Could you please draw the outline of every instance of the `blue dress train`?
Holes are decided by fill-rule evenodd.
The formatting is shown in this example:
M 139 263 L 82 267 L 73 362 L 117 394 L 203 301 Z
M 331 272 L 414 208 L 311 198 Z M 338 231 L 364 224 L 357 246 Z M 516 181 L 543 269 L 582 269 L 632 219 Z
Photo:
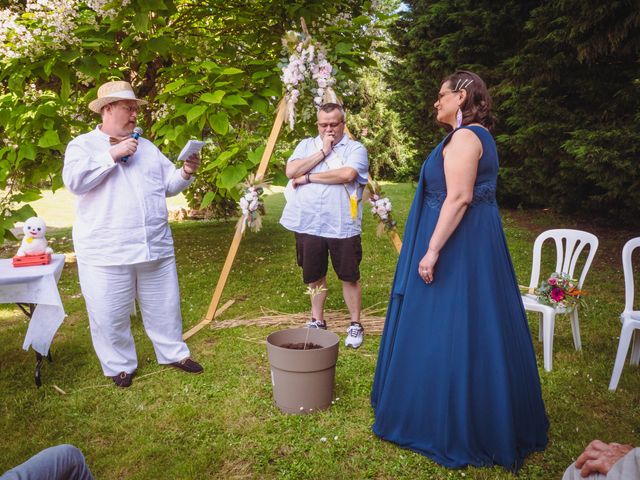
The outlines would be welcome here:
M 434 281 L 428 286 L 418 274 L 418 264 L 426 252 L 446 194 L 442 150 L 450 138 L 451 133 L 434 149 L 422 167 L 420 179 L 406 225 L 404 240 L 393 283 L 371 396 L 375 417 L 373 432 L 383 439 L 420 453 L 449 468 L 499 465 L 518 471 L 528 453 L 545 449 L 549 424 L 545 412 L 533 345 L 495 199 L 498 159 L 495 143 L 490 133 L 482 127 L 467 126 L 482 142 L 483 154 L 479 162 L 473 198 L 460 223 L 443 248 L 435 268 Z

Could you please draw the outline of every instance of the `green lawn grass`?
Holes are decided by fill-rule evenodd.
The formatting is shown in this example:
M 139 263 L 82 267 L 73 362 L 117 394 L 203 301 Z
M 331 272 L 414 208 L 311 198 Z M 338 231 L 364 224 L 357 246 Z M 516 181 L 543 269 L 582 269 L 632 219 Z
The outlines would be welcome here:
M 75 264 L 66 264 L 59 287 L 68 316 L 52 343 L 54 363 L 43 366 L 44 387 L 35 389 L 33 382 L 34 353 L 20 350 L 28 324 L 18 309 L 8 305 L 0 306 L 0 473 L 44 448 L 61 443 L 71 443 L 82 449 L 97 479 L 316 478 L 384 479 L 447 478 L 507 479 L 516 477 L 500 468 L 447 470 L 419 455 L 379 440 L 370 430 L 373 419 L 369 398 L 380 337 L 369 335 L 358 352 L 341 348 L 336 373 L 336 403 L 327 411 L 305 416 L 283 416 L 273 403 L 264 338 L 276 328 L 249 327 L 221 330 L 204 329 L 188 341 L 193 355 L 206 367 L 204 375 L 192 376 L 158 366 L 139 319 L 132 320 L 140 367 L 131 389 L 118 389 L 103 377 L 91 344 L 86 313 L 80 294 Z M 530 456 L 518 479 L 557 479 L 592 438 L 638 444 L 640 425 L 640 377 L 638 369 L 626 364 L 616 393 L 607 390 L 617 346 L 624 295 L 620 258 L 621 245 L 633 234 L 625 231 L 606 231 L 546 212 L 503 211 L 504 225 L 520 284 L 528 284 L 533 238 L 544 229 L 559 227 L 594 229 L 603 243 L 584 287 L 589 291 L 588 305 L 581 315 L 583 352 L 574 351 L 568 319 L 559 317 L 556 324 L 553 372 L 543 372 L 541 344 L 534 340 L 545 402 L 551 424 L 549 445 L 544 452 Z M 261 233 L 246 233 L 221 302 L 237 300 L 220 318 L 258 317 L 262 308 L 288 313 L 304 312 L 309 306 L 295 261 L 293 236 L 277 224 L 284 200 L 281 193 L 265 198 L 268 213 Z M 206 221 L 173 224 L 185 330 L 200 321 L 205 314 L 232 237 L 235 222 Z M 362 274 L 364 307 L 387 302 L 397 254 L 388 240 L 375 237 L 375 223 L 365 211 Z M 390 184 L 383 187 L 394 203 L 394 217 L 404 224 L 413 192 L 411 184 Z M 59 229 L 49 237 L 57 252 L 72 251 L 69 229 Z M 340 287 L 334 275 L 330 273 L 328 309 L 344 309 Z M 16 248 L 9 244 L 0 254 L 10 257 Z M 537 332 L 537 320 L 530 318 L 531 331 Z M 53 384 L 68 392 L 64 396 L 54 390 Z

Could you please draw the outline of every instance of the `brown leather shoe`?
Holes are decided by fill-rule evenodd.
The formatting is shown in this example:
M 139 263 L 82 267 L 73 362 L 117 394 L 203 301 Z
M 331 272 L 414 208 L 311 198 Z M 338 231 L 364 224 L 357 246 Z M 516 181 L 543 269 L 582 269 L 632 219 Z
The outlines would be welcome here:
M 118 374 L 118 375 L 111 377 L 115 384 L 119 387 L 126 388 L 131 386 L 132 382 L 133 374 L 129 374 L 123 371 Z
M 189 357 L 188 357 L 180 361 L 169 364 L 174 367 L 182 370 L 188 373 L 199 374 L 203 372 L 203 367 L 198 363 L 193 360 Z

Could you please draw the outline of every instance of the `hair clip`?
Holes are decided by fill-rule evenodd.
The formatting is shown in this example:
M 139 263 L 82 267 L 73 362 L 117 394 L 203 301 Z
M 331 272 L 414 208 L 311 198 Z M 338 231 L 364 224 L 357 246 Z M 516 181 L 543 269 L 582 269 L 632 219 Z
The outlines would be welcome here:
M 459 79 L 456 84 L 456 88 L 452 90 L 455 92 L 459 92 L 457 91 L 464 89 L 470 85 L 475 80 L 471 79 Z
M 463 89 L 469 86 L 475 80 L 471 79 L 472 80 L 467 79 L 463 81 L 460 87 L 462 89 Z

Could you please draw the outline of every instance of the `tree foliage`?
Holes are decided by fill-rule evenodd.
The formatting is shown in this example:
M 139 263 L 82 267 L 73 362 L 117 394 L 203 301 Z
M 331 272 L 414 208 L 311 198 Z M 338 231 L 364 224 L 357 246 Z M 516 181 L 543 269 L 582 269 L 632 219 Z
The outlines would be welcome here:
M 409 130 L 417 137 L 421 152 L 428 150 L 442 135 L 434 125 L 425 127 L 424 118 L 433 117 L 433 103 L 441 79 L 457 68 L 473 69 L 485 79 L 493 96 L 499 123 L 496 134 L 501 160 L 501 200 L 503 204 L 552 207 L 562 211 L 633 224 L 640 223 L 640 169 L 634 167 L 640 155 L 640 12 L 635 1 L 589 2 L 584 0 L 508 1 L 497 4 L 489 1 L 456 0 L 452 1 L 412 1 L 394 30 L 398 58 L 390 78 L 398 93 L 395 101 Z
M 416 154 L 411 147 L 411 140 L 401 125 L 400 116 L 391 106 L 391 91 L 381 72 L 376 68 L 364 71 L 360 74 L 354 91 L 351 112 L 348 116 L 348 123 L 353 135 L 366 147 L 369 158 L 369 171 L 373 179 L 396 179 L 401 180 L 410 176 L 409 160 Z
M 198 181 L 188 196 L 194 202 L 229 204 L 237 195 L 235 187 L 259 162 L 265 139 L 272 125 L 274 110 L 283 92 L 280 80 L 281 38 L 288 29 L 300 30 L 299 17 L 305 17 L 311 34 L 326 45 L 338 81 L 353 78 L 358 68 L 372 64 L 372 42 L 376 39 L 375 20 L 384 20 L 389 3 L 357 0 L 320 1 L 286 0 L 204 0 L 196 3 L 189 0 L 31 0 L 10 2 L 0 13 L 0 127 L 4 144 L 0 144 L 0 191 L 5 192 L 0 202 L 0 242 L 15 222 L 33 214 L 31 207 L 18 205 L 38 198 L 41 185 L 60 188 L 64 148 L 71 138 L 94 127 L 100 120 L 87 109 L 88 102 L 96 96 L 97 87 L 108 80 L 123 79 L 131 82 L 139 96 L 149 99 L 150 105 L 139 122 L 146 133 L 169 156 L 177 154 L 186 140 L 196 137 L 208 140 Z M 292 135 L 298 135 L 309 126 L 300 124 Z

